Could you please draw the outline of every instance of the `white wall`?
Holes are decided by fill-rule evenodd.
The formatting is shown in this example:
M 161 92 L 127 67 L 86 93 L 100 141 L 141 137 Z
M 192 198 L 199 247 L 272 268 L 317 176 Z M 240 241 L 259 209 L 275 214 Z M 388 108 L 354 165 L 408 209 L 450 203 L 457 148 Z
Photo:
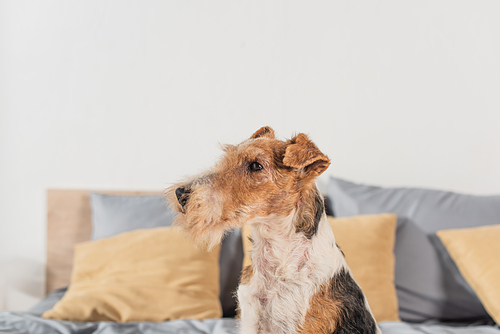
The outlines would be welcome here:
M 46 188 L 160 189 L 183 176 L 204 169 L 220 154 L 216 142 L 238 143 L 262 125 L 272 125 L 280 137 L 287 138 L 295 131 L 308 133 L 333 162 L 327 173 L 366 183 L 432 187 L 479 194 L 500 193 L 500 42 L 500 3 L 496 1 L 237 1 L 148 1 L 98 0 L 74 2 L 50 0 L 42 1 L 0 1 L 0 308 L 24 310 L 43 295 L 45 254 Z

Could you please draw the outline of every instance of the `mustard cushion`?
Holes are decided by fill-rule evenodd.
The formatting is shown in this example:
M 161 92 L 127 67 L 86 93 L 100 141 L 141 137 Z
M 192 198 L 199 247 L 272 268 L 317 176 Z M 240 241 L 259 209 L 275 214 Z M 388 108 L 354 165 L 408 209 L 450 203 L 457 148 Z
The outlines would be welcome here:
M 397 216 L 393 214 L 379 214 L 375 215 L 364 215 L 338 218 L 328 217 L 331 226 L 337 243 L 345 255 L 346 260 L 354 278 L 364 292 L 376 321 L 399 321 L 398 310 L 398 303 L 394 281 L 395 257 L 393 253 L 395 238 Z M 246 224 L 243 228 L 243 245 L 245 254 L 243 267 L 251 264 L 250 251 L 252 246 L 249 238 L 252 228 Z
M 219 270 L 218 266 L 219 246 L 209 253 L 197 248 L 176 229 L 169 227 L 136 230 L 96 241 L 82 243 L 75 246 L 74 266 L 70 285 L 64 297 L 50 310 L 44 313 L 42 317 L 61 320 L 82 321 L 114 321 L 118 322 L 139 321 L 158 321 L 188 318 L 201 319 L 221 317 L 222 313 L 219 298 Z
M 489 315 L 494 319 L 497 324 L 500 324 L 500 225 L 491 225 L 482 227 L 442 230 L 436 233 L 444 245 L 465 279 L 469 284 L 477 295 Z

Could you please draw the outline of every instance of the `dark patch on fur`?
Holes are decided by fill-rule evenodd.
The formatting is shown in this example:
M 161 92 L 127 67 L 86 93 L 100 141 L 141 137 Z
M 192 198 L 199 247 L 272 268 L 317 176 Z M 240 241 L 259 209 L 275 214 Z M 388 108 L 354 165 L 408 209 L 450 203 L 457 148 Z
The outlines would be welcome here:
M 336 247 L 339 249 L 343 257 L 345 258 L 345 254 L 344 253 L 338 244 L 338 243 L 335 242 Z
M 303 232 L 308 239 L 310 239 L 316 234 L 322 217 L 325 211 L 325 207 L 323 198 L 320 192 L 315 188 L 311 197 L 314 197 L 309 201 L 312 202 L 312 206 L 308 208 L 304 208 L 298 221 L 296 227 L 296 233 Z
M 327 215 L 335 217 L 335 214 L 333 209 L 333 205 L 331 197 L 325 196 L 324 203 L 325 201 L 325 211 Z
M 368 310 L 365 303 L 365 299 L 361 289 L 347 270 L 343 268 L 333 277 L 331 282 L 332 296 L 339 304 L 340 313 L 339 315 L 338 324 L 332 334 L 350 334 L 354 333 L 375 334 L 377 329 L 376 323 L 371 314 Z
M 316 233 L 319 225 L 319 223 L 325 211 L 324 201 L 322 195 L 318 192 L 320 191 L 316 191 L 315 196 L 315 204 L 316 210 L 314 218 L 314 228 L 313 235 Z

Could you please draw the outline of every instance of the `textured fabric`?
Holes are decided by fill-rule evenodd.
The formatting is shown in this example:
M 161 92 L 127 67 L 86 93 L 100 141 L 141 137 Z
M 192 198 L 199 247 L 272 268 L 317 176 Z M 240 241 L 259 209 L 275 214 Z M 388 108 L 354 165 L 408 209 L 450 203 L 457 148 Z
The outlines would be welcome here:
M 393 251 L 396 227 L 396 216 L 392 214 L 381 214 L 379 215 L 369 215 L 345 218 L 338 218 L 328 217 L 331 226 L 337 243 L 345 255 L 346 261 L 351 270 L 353 277 L 360 286 L 366 297 L 377 322 L 382 321 L 398 321 L 398 304 L 394 282 L 394 256 Z M 251 243 L 248 238 L 251 234 L 252 227 L 247 225 L 243 227 L 243 238 L 245 254 L 244 261 L 244 266 L 251 264 Z
M 90 196 L 92 210 L 93 240 L 118 234 L 124 232 L 142 228 L 151 228 L 165 226 L 171 226 L 174 220 L 174 212 L 167 207 L 167 203 L 164 197 L 160 195 L 134 196 L 106 195 L 93 192 Z M 236 301 L 233 294 L 237 289 L 243 256 L 241 233 L 239 228 L 229 232 L 222 241 L 219 261 L 220 273 L 220 298 L 224 317 L 234 317 L 236 313 Z
M 491 317 L 495 320 L 498 325 L 500 322 L 500 225 L 486 226 L 473 228 L 446 230 L 438 231 L 437 234 L 454 260 L 464 277 L 477 294 Z
M 500 329 L 496 326 L 475 325 L 471 326 L 460 326 L 462 327 L 439 324 L 413 324 L 402 322 L 386 322 L 378 324 L 383 334 L 500 334 Z
M 164 226 L 163 228 L 145 229 L 126 232 L 116 236 L 79 244 L 75 248 L 75 257 L 71 283 L 64 297 L 50 310 L 44 313 L 42 317 L 62 320 L 83 321 L 114 321 L 118 322 L 141 321 L 158 321 L 189 318 L 202 319 L 222 317 L 219 298 L 218 267 L 219 246 L 209 254 L 197 248 L 176 229 Z
M 237 323 L 234 319 L 225 318 L 220 319 L 194 320 L 190 319 L 161 322 L 140 322 L 126 323 L 104 322 L 80 322 L 60 321 L 41 318 L 28 313 L 14 312 L 0 312 L 0 333 L 25 334 L 135 334 L 238 334 Z
M 357 184 L 331 177 L 327 188 L 328 196 L 333 203 L 336 216 L 347 216 L 390 212 L 398 215 L 398 227 L 395 246 L 396 266 L 395 279 L 399 303 L 401 320 L 420 322 L 432 319 L 470 322 L 480 319 L 489 319 L 488 315 L 475 293 L 460 274 L 454 263 L 433 242 L 432 238 L 437 230 L 444 229 L 496 224 L 500 219 L 500 196 L 473 196 L 435 190 L 406 188 L 386 188 Z
M 25 334 L 98 334 L 173 334 L 239 334 L 237 320 L 225 318 L 221 319 L 193 320 L 179 320 L 155 323 L 151 322 L 125 323 L 103 322 L 73 322 L 39 318 L 28 313 L 14 312 L 0 312 L 0 333 Z M 499 326 L 468 326 L 458 327 L 440 324 L 412 324 L 401 322 L 383 322 L 378 324 L 384 334 L 500 334 Z

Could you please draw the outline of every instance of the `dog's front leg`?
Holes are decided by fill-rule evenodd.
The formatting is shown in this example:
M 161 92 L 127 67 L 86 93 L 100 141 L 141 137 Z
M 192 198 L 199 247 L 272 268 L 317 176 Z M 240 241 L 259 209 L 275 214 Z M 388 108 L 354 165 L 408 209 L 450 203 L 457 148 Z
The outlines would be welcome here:
M 252 298 L 251 294 L 249 290 L 249 285 L 244 284 L 240 284 L 237 291 L 237 294 L 240 311 L 240 334 L 258 334 L 258 317 L 259 307 L 255 298 Z

